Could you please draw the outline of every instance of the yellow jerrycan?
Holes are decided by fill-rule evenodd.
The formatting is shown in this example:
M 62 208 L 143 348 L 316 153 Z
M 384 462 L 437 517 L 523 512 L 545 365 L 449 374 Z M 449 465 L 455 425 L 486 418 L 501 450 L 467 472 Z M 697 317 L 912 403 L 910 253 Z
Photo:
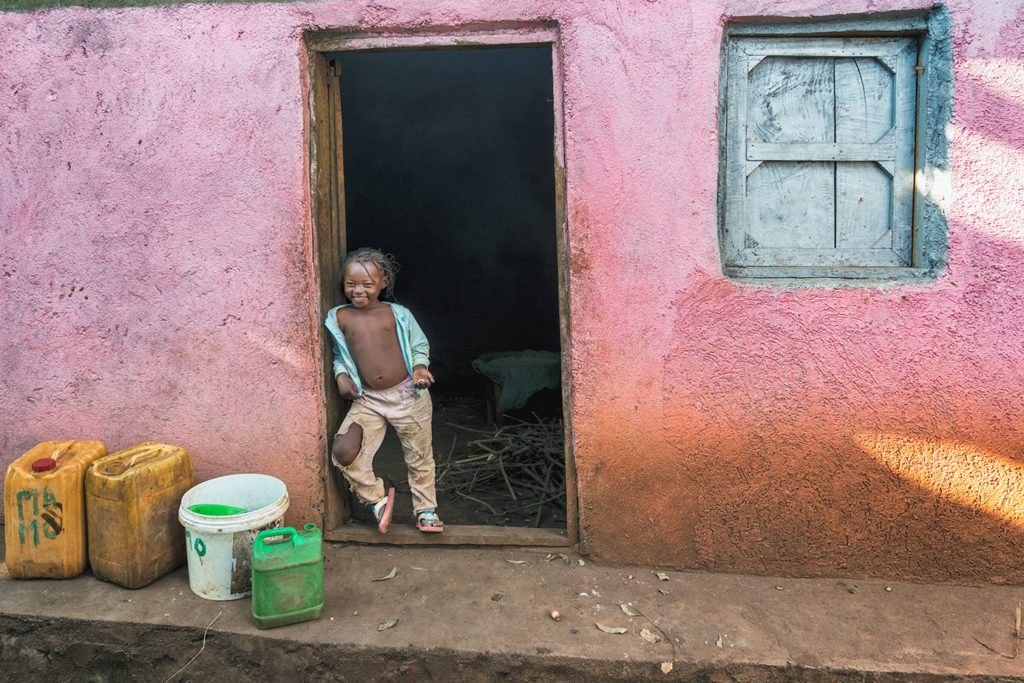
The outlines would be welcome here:
M 185 534 L 177 516 L 181 498 L 194 484 L 193 466 L 187 449 L 153 442 L 146 442 L 98 459 L 86 473 L 85 490 L 89 540 L 89 562 L 95 577 L 129 588 L 138 588 L 146 585 L 185 563 Z
M 83 479 L 87 468 L 107 452 L 104 444 L 97 441 L 47 441 L 36 446 L 14 461 L 8 468 L 4 486 L 6 561 L 10 577 L 18 579 L 41 578 L 61 579 L 74 577 L 83 572 L 87 564 L 86 527 Z

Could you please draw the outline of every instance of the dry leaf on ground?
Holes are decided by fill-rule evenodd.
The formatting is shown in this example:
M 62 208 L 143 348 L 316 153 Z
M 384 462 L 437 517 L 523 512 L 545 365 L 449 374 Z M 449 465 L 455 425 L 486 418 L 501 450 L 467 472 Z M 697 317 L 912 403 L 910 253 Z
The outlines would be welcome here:
M 640 632 L 640 636 L 646 641 L 650 643 L 657 643 L 661 641 L 661 636 L 643 627 Z
M 522 560 L 505 560 L 510 563 L 519 565 L 520 564 L 526 564 L 526 561 Z
M 620 603 L 619 605 L 622 612 L 628 616 L 632 617 L 641 616 L 640 614 L 636 612 L 626 603 Z
M 398 618 L 389 618 L 377 626 L 377 631 L 383 631 L 391 628 L 395 626 L 398 622 Z
M 663 572 L 654 572 L 657 578 L 661 581 L 668 581 L 669 579 L 668 575 Z
M 595 621 L 595 626 L 600 630 L 606 633 L 615 634 L 622 634 L 627 632 L 627 629 L 622 627 L 609 627 L 596 622 Z
M 388 580 L 395 577 L 397 574 L 397 567 L 393 567 L 387 574 L 381 577 L 372 580 L 373 582 L 382 581 Z
M 673 662 L 663 662 L 661 665 L 661 671 L 666 674 L 671 672 L 673 669 Z

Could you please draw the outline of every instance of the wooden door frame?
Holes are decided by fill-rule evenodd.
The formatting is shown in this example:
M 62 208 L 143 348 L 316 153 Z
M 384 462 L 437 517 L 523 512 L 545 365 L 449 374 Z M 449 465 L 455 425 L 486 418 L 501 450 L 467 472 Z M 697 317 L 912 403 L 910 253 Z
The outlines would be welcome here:
M 572 432 L 570 317 L 567 226 L 564 151 L 562 53 L 557 26 L 547 23 L 472 29 L 463 32 L 349 33 L 339 29 L 321 29 L 304 34 L 308 63 L 306 90 L 311 217 L 314 292 L 318 294 L 317 326 L 313 337 L 319 342 L 322 356 L 324 400 L 322 416 L 326 437 L 341 423 L 343 404 L 333 385 L 331 349 L 321 322 L 332 307 L 344 302 L 337 283 L 345 231 L 343 167 L 339 162 L 342 142 L 340 99 L 337 93 L 336 66 L 330 63 L 329 54 L 350 50 L 421 49 L 489 46 L 504 47 L 547 45 L 551 46 L 554 119 L 553 134 L 558 283 L 567 508 L 566 530 L 480 525 L 448 525 L 444 534 L 425 534 L 395 526 L 387 536 L 381 536 L 372 528 L 344 523 L 350 515 L 350 503 L 341 474 L 330 464 L 330 438 L 326 438 L 320 455 L 324 493 L 323 536 L 329 540 L 403 544 L 461 544 L 552 547 L 575 547 L 578 542 L 578 503 Z

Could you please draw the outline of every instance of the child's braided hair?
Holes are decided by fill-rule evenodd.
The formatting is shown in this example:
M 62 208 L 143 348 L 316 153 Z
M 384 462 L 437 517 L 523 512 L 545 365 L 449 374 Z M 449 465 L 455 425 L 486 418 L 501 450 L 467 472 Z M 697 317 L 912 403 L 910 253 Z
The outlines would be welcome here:
M 384 295 L 394 299 L 395 277 L 399 269 L 399 265 L 393 255 L 386 253 L 374 248 L 362 247 L 347 253 L 341 266 L 340 286 L 344 289 L 344 274 L 348 264 L 355 263 L 366 265 L 372 264 L 386 281 L 383 291 Z

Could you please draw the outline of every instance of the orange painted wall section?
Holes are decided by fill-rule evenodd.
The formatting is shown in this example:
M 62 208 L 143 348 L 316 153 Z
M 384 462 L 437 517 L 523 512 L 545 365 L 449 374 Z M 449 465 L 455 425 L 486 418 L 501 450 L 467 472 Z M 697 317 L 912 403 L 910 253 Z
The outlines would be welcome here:
M 786 287 L 730 281 L 722 275 L 717 234 L 719 76 L 723 22 L 744 16 L 814 17 L 930 8 L 927 0 L 594 0 L 425 0 L 384 5 L 360 0 L 342 2 L 198 5 L 100 10 L 73 8 L 0 15 L 0 320 L 1 466 L 43 440 L 102 439 L 110 452 L 148 439 L 189 448 L 199 481 L 234 472 L 259 471 L 285 480 L 292 500 L 287 524 L 321 520 L 324 443 L 322 340 L 310 212 L 305 32 L 326 27 L 358 32 L 459 31 L 556 25 L 561 68 L 556 89 L 563 93 L 571 375 L 569 391 L 582 550 L 600 560 L 734 572 L 889 577 L 958 582 L 1024 582 L 1024 210 L 1024 0 L 950 1 L 954 85 L 948 168 L 929 179 L 929 200 L 942 207 L 949 224 L 947 264 L 934 282 Z

